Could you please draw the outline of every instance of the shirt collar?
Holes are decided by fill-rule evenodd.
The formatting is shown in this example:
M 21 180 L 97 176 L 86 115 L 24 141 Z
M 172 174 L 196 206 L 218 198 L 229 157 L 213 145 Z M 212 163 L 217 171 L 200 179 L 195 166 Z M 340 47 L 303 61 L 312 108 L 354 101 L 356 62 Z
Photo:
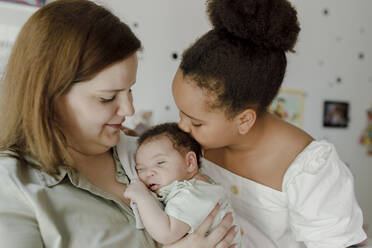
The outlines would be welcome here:
M 51 175 L 43 171 L 38 170 L 39 176 L 40 181 L 49 187 L 52 187 L 60 183 L 66 176 L 68 172 L 69 168 L 65 167 L 60 167 L 58 170 L 58 174 L 54 175 Z
M 52 187 L 58 184 L 69 174 L 73 177 L 76 176 L 77 171 L 76 173 L 72 168 L 65 166 L 63 166 L 58 168 L 58 174 L 54 175 L 51 175 L 45 172 L 38 170 L 40 179 L 46 186 L 51 187 Z M 121 162 L 117 153 L 117 151 L 116 147 L 113 147 L 113 157 L 114 157 L 118 181 L 122 182 L 123 183 L 129 183 L 126 173 L 121 164 Z M 27 158 L 27 160 L 32 160 L 33 163 L 38 163 L 32 159 Z

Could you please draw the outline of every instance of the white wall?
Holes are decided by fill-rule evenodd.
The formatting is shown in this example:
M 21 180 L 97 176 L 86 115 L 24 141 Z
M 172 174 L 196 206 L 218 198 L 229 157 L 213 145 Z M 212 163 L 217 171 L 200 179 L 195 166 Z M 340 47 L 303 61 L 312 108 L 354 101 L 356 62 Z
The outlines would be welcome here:
M 356 194 L 364 213 L 366 223 L 372 224 L 372 200 L 370 196 L 372 191 L 372 186 L 370 182 L 372 175 L 372 156 L 367 157 L 365 148 L 358 144 L 359 136 L 366 124 L 366 115 L 365 111 L 372 102 L 372 45 L 372 28 L 370 14 L 372 10 L 372 2 L 368 0 L 357 0 L 353 1 L 345 0 L 291 0 L 297 8 L 302 29 L 296 49 L 297 53 L 289 56 L 289 65 L 283 88 L 305 91 L 304 112 L 304 129 L 318 139 L 325 138 L 334 143 L 338 150 L 341 157 L 350 167 L 355 176 Z M 211 28 L 205 14 L 205 0 L 160 0 L 156 1 L 140 0 L 100 0 L 133 28 L 142 41 L 145 49 L 141 57 L 137 83 L 134 89 L 135 106 L 137 110 L 154 110 L 154 123 L 166 121 L 176 121 L 179 117 L 171 95 L 171 81 L 180 61 L 172 59 L 171 55 L 174 51 L 180 56 L 183 50 L 189 46 L 195 39 Z M 350 120 L 349 127 L 345 129 L 322 128 L 323 100 L 337 100 L 348 101 L 350 105 Z M 25 16 L 12 15 L 0 5 L 0 24 L 18 25 L 25 20 Z M 358 58 L 360 53 L 364 55 L 363 59 Z M 337 78 L 341 78 L 341 83 L 337 83 Z M 372 237 L 372 227 L 368 232 Z M 4 12 L 8 14 L 5 19 Z
M 5 69 L 7 59 L 9 56 L 10 50 L 22 25 L 31 15 L 37 8 L 31 6 L 14 4 L 5 2 L 0 2 L 0 81 L 2 77 Z

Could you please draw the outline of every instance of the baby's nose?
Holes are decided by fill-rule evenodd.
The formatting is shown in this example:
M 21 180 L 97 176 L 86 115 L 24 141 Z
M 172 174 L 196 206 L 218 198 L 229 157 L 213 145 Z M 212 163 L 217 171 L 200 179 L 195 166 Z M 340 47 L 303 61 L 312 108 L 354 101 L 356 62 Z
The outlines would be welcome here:
M 147 173 L 147 177 L 151 177 L 155 175 L 156 174 L 154 170 L 149 170 Z

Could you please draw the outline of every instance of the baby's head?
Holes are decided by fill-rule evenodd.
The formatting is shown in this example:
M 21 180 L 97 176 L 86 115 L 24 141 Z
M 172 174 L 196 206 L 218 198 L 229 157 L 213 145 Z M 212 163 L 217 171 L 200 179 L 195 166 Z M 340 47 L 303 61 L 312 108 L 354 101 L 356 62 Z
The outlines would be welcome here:
M 177 180 L 180 181 L 191 179 L 196 173 L 198 173 L 201 154 L 201 146 L 188 134 L 184 132 L 178 127 L 177 123 L 165 123 L 153 127 L 141 135 L 138 141 L 138 146 L 136 154 L 136 168 L 140 179 L 148 186 L 150 190 L 156 192 L 162 187 L 168 185 Z

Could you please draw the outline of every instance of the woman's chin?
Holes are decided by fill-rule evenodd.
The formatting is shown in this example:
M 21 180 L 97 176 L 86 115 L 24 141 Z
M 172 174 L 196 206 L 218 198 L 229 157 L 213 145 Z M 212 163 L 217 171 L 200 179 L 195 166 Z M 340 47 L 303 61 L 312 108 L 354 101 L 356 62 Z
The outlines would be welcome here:
M 110 135 L 105 137 L 102 141 L 101 143 L 102 147 L 104 147 L 108 150 L 117 145 L 120 141 L 120 137 L 119 133 L 116 135 Z
M 116 137 L 111 139 L 109 143 L 109 146 L 112 147 L 116 146 L 120 141 L 120 135 L 119 135 Z

